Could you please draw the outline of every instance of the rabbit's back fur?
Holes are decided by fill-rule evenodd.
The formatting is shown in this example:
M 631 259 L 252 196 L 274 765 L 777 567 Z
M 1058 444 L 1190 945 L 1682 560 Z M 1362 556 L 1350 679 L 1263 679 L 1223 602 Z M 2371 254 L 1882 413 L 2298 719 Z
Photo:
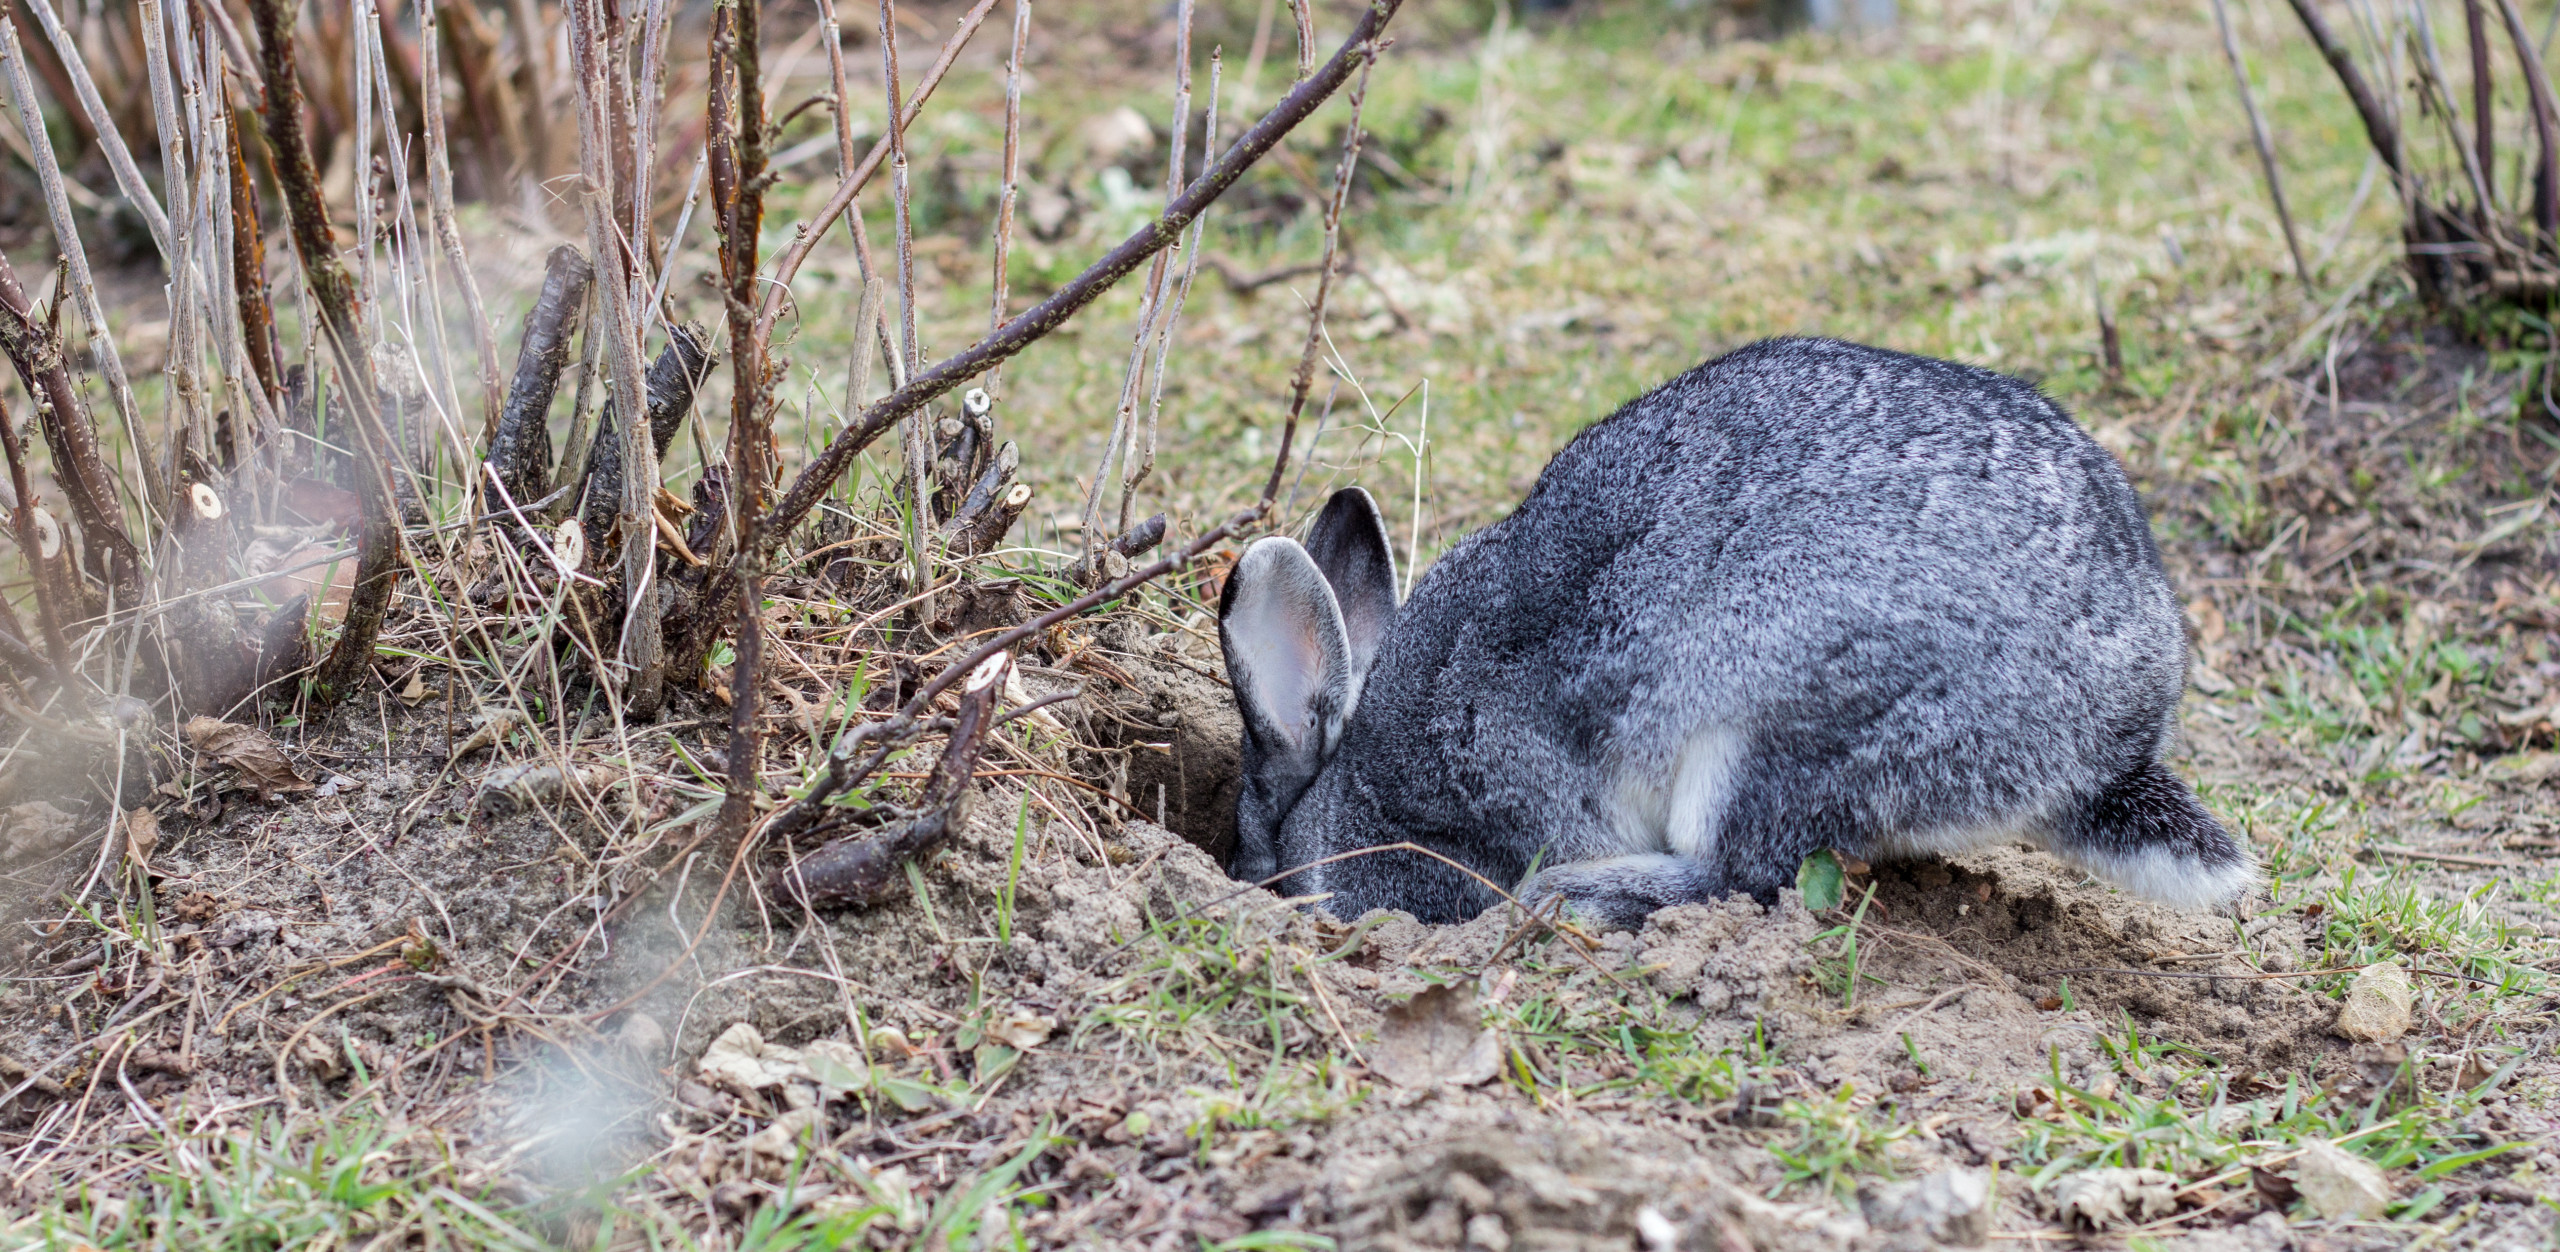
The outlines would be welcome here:
M 2146 894 L 2190 905 L 2222 901 L 2252 880 L 2248 858 L 2161 763 L 2187 665 L 2181 620 L 2140 502 L 2114 459 L 2031 385 L 1990 371 L 1833 341 L 1788 338 L 1741 349 L 1670 381 L 1586 430 L 1555 457 L 1519 509 L 1441 557 L 1383 633 L 1335 749 L 1278 828 L 1278 866 L 1409 838 L 1507 887 L 1538 873 L 1532 894 L 1560 893 L 1598 919 L 1626 925 L 1663 904 L 1743 892 L 1770 898 L 1809 853 L 1829 846 L 1864 856 L 1953 850 L 2001 836 L 2030 838 Z M 1341 916 L 1384 905 L 1438 920 L 1471 915 L 1498 897 L 1476 879 L 1427 858 L 1392 852 L 1306 870 L 1286 885 L 1292 893 L 1329 892 Z

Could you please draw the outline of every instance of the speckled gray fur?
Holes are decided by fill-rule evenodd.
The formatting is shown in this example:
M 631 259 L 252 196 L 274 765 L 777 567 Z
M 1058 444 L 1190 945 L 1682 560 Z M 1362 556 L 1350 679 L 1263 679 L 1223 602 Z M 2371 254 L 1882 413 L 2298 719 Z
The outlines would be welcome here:
M 1558 894 L 1597 923 L 1632 927 L 1655 908 L 1739 892 L 1770 900 L 1808 853 L 1832 846 L 1870 859 L 2023 837 L 2143 894 L 2197 907 L 2228 902 L 2256 879 L 2249 857 L 2160 762 L 2184 682 L 2186 641 L 2141 504 L 2115 460 L 2027 383 L 1976 368 L 1827 340 L 1786 338 L 1744 348 L 1679 376 L 1586 430 L 1555 457 L 1518 510 L 1444 555 L 1397 609 L 1387 541 L 1365 492 L 1338 494 L 1304 548 L 1277 537 L 1254 544 L 1231 579 L 1220 622 L 1247 727 L 1237 877 L 1256 878 L 1354 849 L 1411 839 L 1535 899 Z M 1290 894 L 1327 893 L 1338 916 L 1386 906 L 1438 921 L 1469 917 L 1499 898 L 1466 873 L 1399 851 L 1297 871 L 1282 886 Z

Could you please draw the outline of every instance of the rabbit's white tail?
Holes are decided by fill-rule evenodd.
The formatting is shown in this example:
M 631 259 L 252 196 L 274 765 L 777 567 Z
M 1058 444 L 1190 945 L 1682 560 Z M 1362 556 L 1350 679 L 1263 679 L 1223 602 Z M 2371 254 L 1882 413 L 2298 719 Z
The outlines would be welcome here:
M 2069 861 L 2133 893 L 2180 909 L 2201 910 L 2227 906 L 2258 885 L 2259 873 L 2253 857 L 2202 805 L 2191 790 L 2163 765 L 2153 761 L 2127 774 L 2054 834 L 2052 849 Z

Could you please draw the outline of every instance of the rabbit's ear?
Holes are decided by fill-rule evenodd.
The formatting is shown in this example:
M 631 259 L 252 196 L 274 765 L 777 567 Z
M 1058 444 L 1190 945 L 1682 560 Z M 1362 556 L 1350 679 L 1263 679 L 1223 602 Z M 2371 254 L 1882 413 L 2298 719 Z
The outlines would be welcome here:
M 1229 675 L 1252 735 L 1275 765 L 1309 777 L 1333 747 L 1352 696 L 1349 651 L 1334 593 L 1308 552 L 1293 540 L 1277 536 L 1259 539 L 1246 550 L 1228 580 L 1220 608 L 1220 625 Z
M 1335 491 L 1315 523 L 1305 546 L 1333 591 L 1345 627 L 1353 675 L 1365 675 L 1397 610 L 1397 573 L 1390 540 L 1376 502 L 1365 489 L 1355 486 Z

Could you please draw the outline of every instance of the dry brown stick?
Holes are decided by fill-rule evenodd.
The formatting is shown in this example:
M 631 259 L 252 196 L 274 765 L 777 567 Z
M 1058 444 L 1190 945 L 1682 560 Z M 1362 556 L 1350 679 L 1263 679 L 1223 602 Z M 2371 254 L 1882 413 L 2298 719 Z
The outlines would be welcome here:
M 113 479 L 104 466 L 96 425 L 70 373 L 62 341 L 36 311 L 4 254 L 0 254 L 0 351 L 9 356 L 36 407 L 59 482 L 83 533 L 84 557 L 93 571 L 129 599 L 140 586 L 139 552 L 125 527 Z
M 2495 213 L 2494 135 L 2495 95 L 2491 53 L 2482 0 L 2464 0 L 2464 12 L 2473 89 L 2475 166 L 2481 178 L 2479 210 L 2484 228 Z
M 770 276 L 760 318 L 768 338 L 787 300 L 788 288 L 809 253 L 887 159 L 890 139 L 884 134 L 857 165 L 841 178 L 835 192 L 817 214 L 809 218 L 793 243 L 778 256 L 774 272 Z M 900 117 L 900 124 L 911 126 L 961 52 L 998 0 L 976 0 L 916 87 Z
M 336 249 L 307 136 L 293 40 L 294 22 L 286 0 L 249 0 L 259 35 L 267 136 L 293 242 L 328 345 L 337 364 L 341 389 L 349 396 L 363 464 L 358 475 L 360 514 L 357 569 L 340 635 L 313 677 L 323 701 L 333 701 L 349 693 L 368 665 L 398 573 L 401 537 L 386 458 L 388 441 L 359 322 L 358 294 Z
M 32 153 L 57 245 L 70 270 L 73 292 L 91 329 L 91 343 L 143 475 L 145 527 L 155 526 L 166 514 L 166 484 L 148 455 L 138 454 L 150 446 L 144 435 L 140 414 L 71 213 L 63 176 L 42 118 L 45 114 L 27 73 L 14 22 L 0 12 L 0 71 Z
M 547 258 L 544 283 L 523 328 L 514 375 L 499 419 L 487 442 L 487 459 L 512 498 L 522 501 L 536 500 L 549 489 L 551 456 L 547 420 L 594 276 L 593 267 L 573 245 L 556 246 Z M 488 512 L 503 511 L 494 500 Z
M 608 47 L 592 0 L 572 0 L 569 29 L 580 132 L 581 195 L 601 297 L 598 329 L 607 335 L 615 396 L 645 397 L 639 336 L 642 301 L 647 298 L 639 280 L 639 260 L 617 223 L 608 117 L 614 55 Z M 653 497 L 658 485 L 657 447 L 650 427 L 648 403 L 617 403 L 614 410 L 620 424 L 622 575 L 626 607 L 618 646 L 626 711 L 643 720 L 653 720 L 664 698 L 665 658 L 657 605 Z
M 776 883 L 788 897 L 810 907 L 875 904 L 891 896 L 904 882 L 902 866 L 929 855 L 966 821 L 976 764 L 1002 692 L 1007 657 L 998 654 L 973 669 L 964 688 L 946 748 L 928 773 L 919 802 L 920 812 L 896 833 L 874 837 L 854 836 L 833 840 L 777 874 Z
M 2306 290 L 2312 287 L 2312 278 L 2282 184 L 2281 173 L 2267 126 L 2249 82 L 2246 65 L 2230 21 L 2225 0 L 2211 0 L 2221 40 L 2251 132 L 2261 167 L 2296 273 Z
M 461 294 L 480 363 L 484 408 L 483 445 L 495 440 L 503 403 L 498 376 L 498 354 L 493 330 L 456 223 L 451 169 L 438 57 L 437 0 L 418 0 L 421 97 L 431 224 Z
M 2536 245 L 2547 252 L 2560 240 L 2560 103 L 2555 103 L 2553 90 L 2533 38 L 2527 30 L 2513 0 L 2497 0 L 2528 88 L 2540 157 L 2536 170 L 2535 225 L 2540 236 Z

